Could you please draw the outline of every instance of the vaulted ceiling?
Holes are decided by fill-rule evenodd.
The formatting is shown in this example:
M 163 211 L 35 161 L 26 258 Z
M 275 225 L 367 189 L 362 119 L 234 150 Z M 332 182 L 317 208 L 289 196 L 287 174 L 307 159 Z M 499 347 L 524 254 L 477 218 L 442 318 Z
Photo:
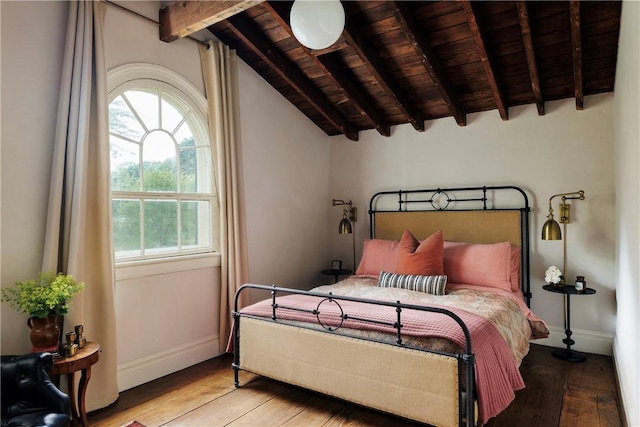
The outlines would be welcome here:
M 546 101 L 575 97 L 576 109 L 584 109 L 584 96 L 613 91 L 621 10 L 621 1 L 343 1 L 346 17 L 345 29 L 337 42 L 325 50 L 309 50 L 296 40 L 289 25 L 290 1 L 239 0 L 231 1 L 182 1 L 172 2 L 160 10 L 161 39 L 168 42 L 206 28 L 217 38 L 237 51 L 237 55 L 328 135 L 342 134 L 356 141 L 360 130 L 375 129 L 382 135 L 389 136 L 391 126 L 409 123 L 418 131 L 425 131 L 427 121 L 450 116 L 459 126 L 466 126 L 468 113 L 493 110 L 504 120 L 508 120 L 510 107 L 535 103 L 539 115 L 544 115 Z

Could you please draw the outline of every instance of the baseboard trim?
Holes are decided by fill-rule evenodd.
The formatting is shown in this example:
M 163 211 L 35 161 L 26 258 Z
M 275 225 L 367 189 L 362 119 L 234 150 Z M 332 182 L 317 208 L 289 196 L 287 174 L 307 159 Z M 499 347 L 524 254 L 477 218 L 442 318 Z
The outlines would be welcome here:
M 162 352 L 118 365 L 117 371 L 118 381 L 118 389 L 120 392 L 137 386 L 212 358 L 221 354 L 219 351 L 219 337 L 210 337 L 182 346 L 173 348 Z
M 620 353 L 619 346 L 617 343 L 617 339 L 615 339 L 613 346 L 613 356 L 614 372 L 616 376 L 616 381 L 618 390 L 618 394 L 619 410 L 621 417 L 622 427 L 630 427 L 629 417 L 629 413 L 627 412 L 626 397 L 625 393 L 623 393 L 623 386 L 620 380 L 621 376 L 621 372 L 619 370 L 619 366 L 616 355 Z
M 613 342 L 613 335 L 605 333 L 578 329 L 572 329 L 572 337 L 576 344 L 571 348 L 575 350 L 588 353 L 612 356 Z M 564 328 L 549 326 L 550 333 L 549 337 L 544 339 L 538 339 L 531 342 L 533 343 L 552 347 L 563 348 L 567 346 L 561 341 L 566 337 Z

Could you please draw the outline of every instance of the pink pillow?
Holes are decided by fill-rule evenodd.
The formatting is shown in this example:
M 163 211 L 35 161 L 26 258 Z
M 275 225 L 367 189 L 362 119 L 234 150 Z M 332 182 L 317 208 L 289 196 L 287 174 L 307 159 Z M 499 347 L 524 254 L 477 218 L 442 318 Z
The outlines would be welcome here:
M 444 267 L 443 238 L 441 230 L 436 232 L 420 243 L 408 230 L 404 230 L 399 246 L 394 272 L 400 274 L 407 275 L 443 275 Z
M 356 271 L 356 275 L 366 275 L 379 276 L 381 271 L 395 271 L 395 266 L 399 242 L 398 240 L 368 239 L 363 242 L 363 251 L 361 260 Z
M 499 288 L 511 292 L 512 287 L 511 280 L 512 259 L 511 246 L 509 242 L 490 244 L 479 244 L 452 242 L 444 242 L 444 272 L 448 277 L 449 283 L 467 284 Z
M 521 248 L 516 246 L 511 246 L 511 265 L 510 274 L 511 290 L 515 292 L 521 290 L 521 276 L 520 272 L 521 258 Z

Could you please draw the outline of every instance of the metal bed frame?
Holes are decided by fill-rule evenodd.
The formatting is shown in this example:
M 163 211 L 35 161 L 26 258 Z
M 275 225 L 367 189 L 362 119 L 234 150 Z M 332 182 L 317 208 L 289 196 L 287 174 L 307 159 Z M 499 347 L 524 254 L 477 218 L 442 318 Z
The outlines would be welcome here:
M 271 292 L 272 304 L 272 316 L 269 320 L 275 322 L 281 321 L 278 317 L 278 310 L 288 310 L 308 312 L 316 316 L 318 324 L 325 332 L 390 345 L 389 343 L 380 340 L 368 339 L 340 331 L 342 323 L 336 327 L 332 327 L 323 323 L 321 319 L 322 312 L 321 307 L 324 303 L 336 304 L 340 311 L 342 321 L 349 319 L 356 320 L 366 323 L 389 326 L 395 330 L 396 336 L 395 346 L 457 358 L 460 370 L 466 370 L 466 388 L 459 387 L 459 402 L 466 402 L 466 406 L 461 404 L 459 414 L 459 425 L 465 425 L 472 427 L 475 418 L 474 398 L 469 399 L 465 396 L 474 396 L 475 372 L 475 357 L 471 349 L 471 338 L 468 328 L 460 318 L 455 313 L 442 308 L 390 302 L 321 293 L 271 286 L 248 284 L 243 286 L 237 291 L 232 315 L 234 319 L 233 329 L 234 357 L 232 366 L 234 370 L 234 385 L 239 388 L 240 352 L 240 342 L 239 338 L 240 318 L 245 317 L 261 320 L 266 318 L 241 313 L 238 308 L 238 300 L 241 292 L 251 289 L 267 290 Z M 465 337 L 464 354 L 440 352 L 403 344 L 402 333 L 402 312 L 408 309 L 443 314 L 453 319 L 460 327 Z M 397 322 L 389 323 L 350 315 L 343 310 L 340 301 L 345 301 L 382 306 L 394 307 L 397 314 Z M 319 301 L 316 309 L 311 311 L 289 306 L 278 304 L 277 299 L 278 293 L 283 295 L 290 294 L 296 294 L 317 297 Z M 301 328 L 312 330 L 318 329 L 301 325 L 296 325 Z M 471 414 L 467 418 L 466 414 Z
M 453 312 L 441 308 L 391 302 L 343 296 L 272 286 L 245 284 L 236 292 L 232 316 L 234 320 L 232 329 L 234 350 L 233 365 L 235 386 L 239 387 L 239 372 L 241 368 L 240 328 L 241 318 L 246 317 L 268 322 L 285 323 L 279 316 L 279 310 L 303 311 L 316 316 L 317 322 L 315 327 L 296 324 L 300 328 L 369 341 L 457 358 L 459 374 L 465 372 L 466 384 L 461 384 L 461 375 L 458 381 L 458 396 L 459 402 L 458 425 L 470 427 L 474 425 L 476 419 L 475 408 L 475 358 L 472 349 L 470 333 L 463 321 Z M 512 190 L 521 195 L 523 200 L 518 208 L 520 212 L 522 249 L 521 256 L 521 285 L 528 306 L 531 298 L 529 278 L 529 222 L 528 215 L 530 211 L 527 195 L 522 189 L 512 186 L 485 186 L 481 187 L 465 187 L 450 189 L 403 190 L 378 192 L 372 196 L 369 207 L 371 239 L 375 237 L 376 214 L 393 211 L 375 208 L 382 200 L 392 196 L 397 198 L 398 212 L 408 211 L 409 206 L 428 205 L 435 211 L 450 210 L 468 211 L 487 210 L 502 210 L 488 207 L 487 192 Z M 415 310 L 438 313 L 450 317 L 459 325 L 465 336 L 464 353 L 439 352 L 410 346 L 403 344 L 402 321 L 402 313 L 406 310 Z M 393 328 L 395 332 L 395 343 L 391 343 L 360 337 L 341 330 L 342 322 L 348 319 L 380 324 Z M 351 301 L 357 303 L 394 307 L 398 318 L 392 323 L 352 316 L 344 311 L 340 301 Z M 271 292 L 271 318 L 266 318 L 244 314 L 240 311 L 239 302 L 240 294 L 252 290 L 259 290 Z M 317 309 L 309 310 L 279 304 L 277 297 L 290 294 L 297 294 L 318 298 Z M 340 312 L 341 323 L 337 326 L 331 326 L 322 322 L 323 304 L 336 304 Z M 452 198 L 450 194 L 461 193 L 467 194 L 471 192 L 479 192 L 479 196 Z M 482 205 L 481 209 L 468 208 L 469 204 L 478 202 Z M 458 209 L 452 208 L 452 204 L 466 206 Z

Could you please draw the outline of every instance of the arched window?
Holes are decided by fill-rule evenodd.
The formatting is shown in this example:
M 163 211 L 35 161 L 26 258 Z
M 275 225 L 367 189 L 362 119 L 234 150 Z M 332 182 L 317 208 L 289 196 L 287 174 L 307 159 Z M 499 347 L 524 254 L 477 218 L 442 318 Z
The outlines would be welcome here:
M 215 224 L 218 216 L 218 207 L 215 188 L 212 150 L 208 135 L 206 102 L 203 96 L 181 77 L 161 67 L 147 64 L 135 64 L 114 69 L 109 76 L 109 112 L 111 183 L 115 261 L 146 259 L 210 252 L 217 250 L 217 236 Z

